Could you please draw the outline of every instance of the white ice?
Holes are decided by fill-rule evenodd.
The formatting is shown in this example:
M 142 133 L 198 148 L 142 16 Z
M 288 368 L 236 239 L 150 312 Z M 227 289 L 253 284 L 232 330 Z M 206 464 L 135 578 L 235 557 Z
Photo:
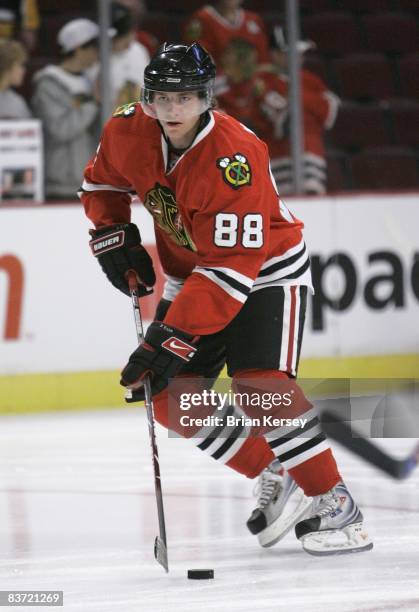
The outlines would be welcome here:
M 244 525 L 254 503 L 252 496 L 253 482 L 220 465 L 180 438 L 168 438 L 166 431 L 159 427 L 158 436 L 167 527 L 170 572 L 167 576 L 153 558 L 153 539 L 158 532 L 147 426 L 144 411 L 136 406 L 128 409 L 0 418 L 0 590 L 64 590 L 64 608 L 42 608 L 79 612 L 195 612 L 214 611 L 325 612 L 331 610 L 358 612 L 419 611 L 419 470 L 406 481 L 396 482 L 338 447 L 335 452 L 343 475 L 364 512 L 365 521 L 375 545 L 373 552 L 326 558 L 314 558 L 304 553 L 292 532 L 273 549 L 261 549 Z M 382 444 L 397 456 L 405 455 L 413 444 L 412 439 L 384 440 Z M 187 568 L 214 568 L 215 580 L 193 581 L 186 579 Z M 31 612 L 33 607 L 3 608 Z

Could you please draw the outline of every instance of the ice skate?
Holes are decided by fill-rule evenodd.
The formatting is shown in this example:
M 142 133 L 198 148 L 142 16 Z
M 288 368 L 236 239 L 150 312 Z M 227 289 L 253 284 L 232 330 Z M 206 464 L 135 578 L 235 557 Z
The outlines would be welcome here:
M 296 524 L 295 529 L 296 536 L 302 543 L 303 548 L 307 553 L 318 556 L 340 554 L 365 551 L 373 548 L 373 544 L 363 526 L 363 516 L 346 487 L 343 483 L 338 483 L 334 488 L 322 495 L 317 496 L 313 500 L 312 510 L 309 517 Z
M 279 461 L 275 461 L 261 473 L 254 491 L 258 498 L 258 504 L 247 522 L 247 526 L 251 533 L 258 536 L 258 541 L 262 547 L 269 547 L 281 540 L 300 519 L 302 519 L 311 506 L 311 498 L 307 498 L 295 482 L 287 472 L 280 473 L 280 465 Z

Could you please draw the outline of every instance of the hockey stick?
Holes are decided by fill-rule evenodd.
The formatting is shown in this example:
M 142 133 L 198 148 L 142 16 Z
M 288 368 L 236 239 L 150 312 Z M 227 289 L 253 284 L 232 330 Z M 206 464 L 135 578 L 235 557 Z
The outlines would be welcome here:
M 152 400 L 150 378 L 147 376 L 144 381 L 145 403 L 147 414 L 149 435 L 151 447 L 155 489 L 159 527 L 159 536 L 155 537 L 154 554 L 156 559 L 164 568 L 168 573 L 168 564 L 167 543 L 165 523 L 159 459 L 155 430 L 154 412 Z M 133 310 L 138 342 L 141 343 L 144 341 L 144 336 L 138 291 L 138 286 L 136 274 L 133 270 L 129 270 L 127 275 Z
M 370 440 L 358 433 L 346 422 L 335 415 L 328 411 L 321 411 L 321 422 L 323 429 L 328 436 L 338 442 L 347 449 L 361 457 L 373 465 L 394 478 L 400 480 L 407 478 L 419 463 L 419 445 L 416 445 L 410 454 L 404 459 L 398 459 L 391 456 L 377 446 Z

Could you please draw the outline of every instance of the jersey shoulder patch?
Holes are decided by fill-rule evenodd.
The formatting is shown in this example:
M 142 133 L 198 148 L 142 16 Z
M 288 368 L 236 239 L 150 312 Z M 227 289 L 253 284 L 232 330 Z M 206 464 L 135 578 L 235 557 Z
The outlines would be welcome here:
M 134 115 L 136 111 L 137 103 L 135 102 L 131 102 L 122 105 L 116 108 L 112 116 L 115 117 L 122 117 L 126 118 L 130 117 Z
M 250 165 L 246 157 L 240 153 L 236 153 L 232 156 L 227 156 L 217 159 L 216 163 L 217 167 L 221 170 L 223 179 L 230 187 L 236 190 L 246 185 L 251 185 L 252 174 Z

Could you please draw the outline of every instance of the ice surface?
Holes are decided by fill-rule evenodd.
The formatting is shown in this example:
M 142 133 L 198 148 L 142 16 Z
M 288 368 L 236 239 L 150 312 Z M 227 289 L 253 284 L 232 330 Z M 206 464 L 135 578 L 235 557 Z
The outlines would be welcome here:
M 194 612 L 215 611 L 324 612 L 330 610 L 366 612 L 419 611 L 419 469 L 408 481 L 396 482 L 339 448 L 335 449 L 341 471 L 364 512 L 366 524 L 376 546 L 372 552 L 328 558 L 306 556 L 292 532 L 273 549 L 261 550 L 244 525 L 253 506 L 252 482 L 218 464 L 183 440 L 171 438 L 159 427 L 158 436 L 167 527 L 170 572 L 167 576 L 152 556 L 157 523 L 147 426 L 144 410 L 135 406 L 129 409 L 0 418 L 0 590 L 64 590 L 64 608 L 43 608 L 85 612 Z M 215 580 L 189 581 L 186 576 L 187 568 L 215 568 Z M 401 457 L 413 446 L 413 440 L 383 440 L 386 449 Z M 0 609 L 27 610 L 42 609 L 30 607 Z

